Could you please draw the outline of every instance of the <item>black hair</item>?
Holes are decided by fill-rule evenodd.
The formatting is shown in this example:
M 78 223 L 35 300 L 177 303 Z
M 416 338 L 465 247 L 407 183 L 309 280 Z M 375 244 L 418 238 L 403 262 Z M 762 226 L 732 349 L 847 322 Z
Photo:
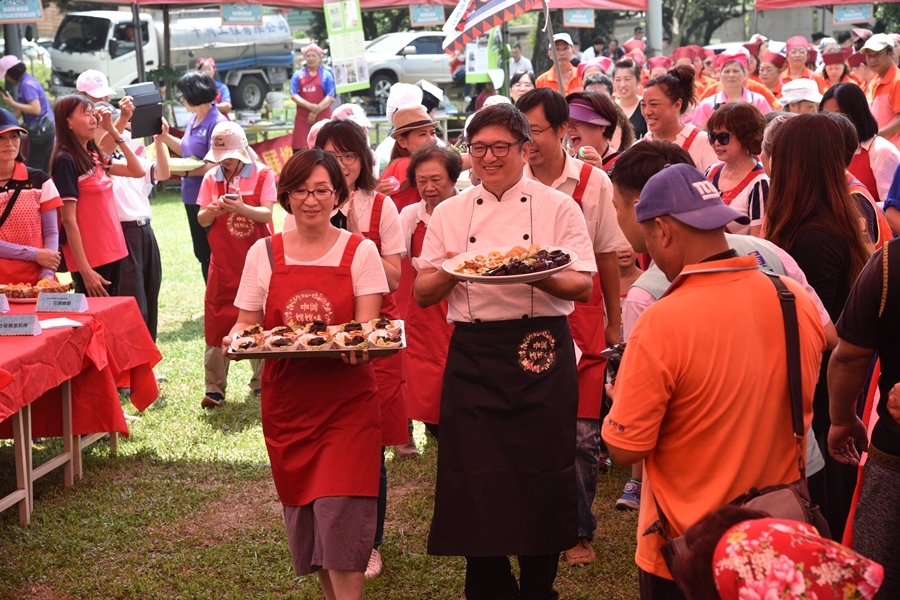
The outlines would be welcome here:
M 218 90 L 213 79 L 206 74 L 195 70 L 187 73 L 180 78 L 175 85 L 190 106 L 200 106 L 206 104 L 212 103 L 218 95 Z
M 640 84 L 642 74 L 642 67 L 630 58 L 623 58 L 615 62 L 614 70 L 630 70 Z
M 423 88 L 423 97 L 421 103 L 428 113 L 437 108 L 440 104 L 440 100 L 435 96 Z
M 565 98 L 558 91 L 548 88 L 536 88 L 525 93 L 516 101 L 516 106 L 522 113 L 526 113 L 536 108 L 541 107 L 547 121 L 554 130 L 568 122 L 568 105 Z
M 645 140 L 635 144 L 621 154 L 609 173 L 612 183 L 620 190 L 638 196 L 641 192 L 649 179 L 661 171 L 665 166 L 675 164 L 688 164 L 692 166 L 696 166 L 688 152 L 675 144 L 665 141 Z
M 613 84 L 609 77 L 602 73 L 589 76 L 588 78 L 584 80 L 583 85 L 584 89 L 586 89 L 592 85 L 602 85 L 607 89 L 610 96 L 613 94 Z
M 851 39 L 851 32 L 847 31 L 839 33 L 836 39 L 839 45 L 843 45 L 847 41 Z
M 517 49 L 521 50 L 521 46 L 520 43 L 516 42 L 512 47 L 513 49 Z
M 844 149 L 844 158 L 845 168 L 849 166 L 859 146 L 859 138 L 854 124 L 843 113 L 823 112 L 818 114 L 824 115 L 832 119 L 840 128 Z
M 644 27 L 642 25 L 638 25 L 634 27 L 634 32 L 640 31 L 644 31 Z
M 533 72 L 526 70 L 520 70 L 513 74 L 510 79 L 510 87 L 518 83 L 521 78 L 527 75 L 530 79 L 532 84 L 535 84 L 536 80 Z
M 645 89 L 656 86 L 661 87 L 664 93 L 672 103 L 681 100 L 680 112 L 683 116 L 696 99 L 696 90 L 694 82 L 695 72 L 693 67 L 684 65 L 672 68 L 666 74 L 658 76 L 652 79 L 645 85 Z
M 6 75 L 15 81 L 19 81 L 24 75 L 27 69 L 24 63 L 20 62 L 13 66 L 8 69 Z
M 335 156 L 318 148 L 304 149 L 293 155 L 287 160 L 282 169 L 277 188 L 277 201 L 287 213 L 292 214 L 290 203 L 290 192 L 301 187 L 310 177 L 314 168 L 320 165 L 326 169 L 335 191 L 335 207 L 339 206 L 345 202 L 349 196 L 349 190 L 339 161 Z
M 592 39 L 592 45 L 602 44 L 605 45 L 606 41 L 604 37 L 600 36 L 597 36 Z
M 511 104 L 496 104 L 483 108 L 475 113 L 466 129 L 466 139 L 471 140 L 482 128 L 495 126 L 507 129 L 517 141 L 530 141 L 530 126 L 524 114 L 516 107 Z
M 361 167 L 360 173 L 354 184 L 357 189 L 368 191 L 374 190 L 377 184 L 374 174 L 372 155 L 368 145 L 368 138 L 360 125 L 348 119 L 338 119 L 327 122 L 317 133 L 315 144 L 316 148 L 322 148 L 330 142 L 336 149 L 342 152 L 357 154 Z
M 865 94 L 855 83 L 839 83 L 826 90 L 818 108 L 822 112 L 825 102 L 831 98 L 837 102 L 841 112 L 852 122 L 857 131 L 859 141 L 864 142 L 877 135 L 879 128 L 876 120 L 870 110 Z
M 608 140 L 612 140 L 618 125 L 619 117 L 617 110 L 617 105 L 610 96 L 601 93 L 584 91 L 570 94 L 566 97 L 567 104 L 577 99 L 587 102 L 595 112 L 608 120 L 611 124 L 603 128 L 603 136 Z M 629 146 L 633 140 L 633 134 L 632 139 L 627 141 Z M 623 139 L 623 146 L 626 147 L 625 144 Z
M 425 162 L 434 161 L 441 163 L 447 172 L 449 179 L 455 184 L 459 177 L 462 171 L 462 160 L 459 154 L 451 148 L 440 146 L 434 142 L 430 142 L 423 145 L 411 155 L 406 174 L 407 178 L 411 185 L 415 185 L 416 178 L 415 172 L 419 165 Z

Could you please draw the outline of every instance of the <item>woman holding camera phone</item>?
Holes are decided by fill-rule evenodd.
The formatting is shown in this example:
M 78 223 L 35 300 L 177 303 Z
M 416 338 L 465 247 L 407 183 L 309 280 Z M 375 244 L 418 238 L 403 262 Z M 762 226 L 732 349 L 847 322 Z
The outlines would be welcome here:
M 238 310 L 234 305 L 247 253 L 256 241 L 271 235 L 272 208 L 276 200 L 275 176 L 267 166 L 257 161 L 255 152 L 250 148 L 244 130 L 236 123 L 228 121 L 217 124 L 211 137 L 211 149 L 204 159 L 219 165 L 205 174 L 199 190 L 198 201 L 199 206 L 198 221 L 201 226 L 209 228 L 208 239 L 211 250 L 210 266 L 205 298 L 204 324 L 206 343 L 205 361 L 205 395 L 200 404 L 204 407 L 216 407 L 223 403 L 227 385 L 228 361 L 221 353 L 221 341 L 230 331 L 238 316 Z M 252 360 L 253 375 L 249 384 L 254 393 L 259 394 L 262 360 Z

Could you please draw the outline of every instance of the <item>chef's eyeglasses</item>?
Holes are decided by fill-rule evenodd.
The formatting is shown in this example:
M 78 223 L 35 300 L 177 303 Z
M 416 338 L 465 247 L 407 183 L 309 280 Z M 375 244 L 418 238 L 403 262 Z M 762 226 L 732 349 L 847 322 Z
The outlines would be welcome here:
M 708 137 L 710 145 L 712 145 L 716 142 L 723 146 L 727 146 L 729 144 L 732 134 L 727 132 L 723 132 L 719 133 L 709 132 Z
M 350 153 L 338 154 L 332 153 L 343 165 L 348 166 L 352 165 L 356 162 L 358 158 L 358 154 L 354 153 Z
M 490 149 L 493 156 L 499 158 L 507 156 L 512 146 L 523 144 L 527 140 L 521 140 L 512 143 L 504 142 L 497 142 L 489 145 L 487 144 L 469 144 L 469 152 L 472 157 L 477 158 L 481 158 L 485 156 L 488 149 Z
M 321 188 L 314 190 L 298 189 L 289 191 L 289 195 L 291 199 L 299 201 L 305 201 L 311 193 L 315 199 L 322 201 L 329 199 L 334 195 L 335 190 Z

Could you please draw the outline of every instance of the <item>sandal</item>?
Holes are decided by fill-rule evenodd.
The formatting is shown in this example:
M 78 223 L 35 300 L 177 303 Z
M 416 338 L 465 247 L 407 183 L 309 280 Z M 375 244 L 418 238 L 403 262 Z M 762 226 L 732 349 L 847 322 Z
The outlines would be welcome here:
M 224 397 L 222 394 L 214 392 L 208 392 L 205 396 L 201 402 L 201 407 L 206 408 L 210 408 L 217 407 L 221 406 L 224 401 Z

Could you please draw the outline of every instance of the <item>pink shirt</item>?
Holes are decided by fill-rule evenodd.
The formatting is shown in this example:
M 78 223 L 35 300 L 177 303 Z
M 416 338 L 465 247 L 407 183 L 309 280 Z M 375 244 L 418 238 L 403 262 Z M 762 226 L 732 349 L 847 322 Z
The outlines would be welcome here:
M 721 91 L 705 99 L 697 106 L 692 115 L 692 124 L 699 128 L 704 129 L 709 118 L 717 106 L 727 102 L 724 92 Z M 765 97 L 759 94 L 749 91 L 746 87 L 742 87 L 743 95 L 740 101 L 754 105 L 764 115 L 772 111 L 771 107 Z

